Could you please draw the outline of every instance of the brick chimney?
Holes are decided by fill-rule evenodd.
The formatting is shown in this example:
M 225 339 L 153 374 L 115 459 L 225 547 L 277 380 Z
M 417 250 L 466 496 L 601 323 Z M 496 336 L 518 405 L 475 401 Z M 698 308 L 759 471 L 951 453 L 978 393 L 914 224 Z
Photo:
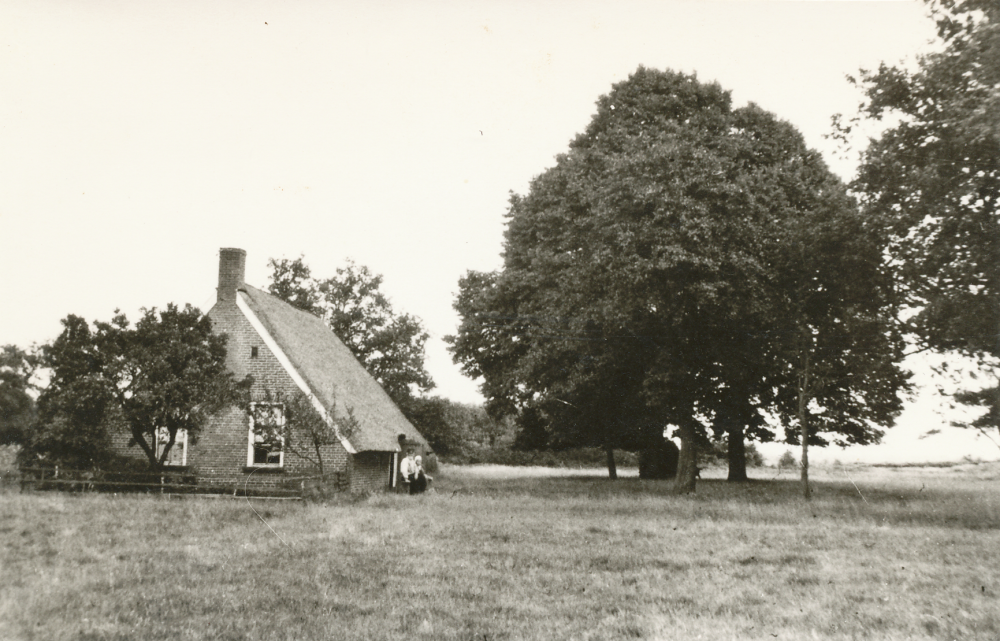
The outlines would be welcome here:
M 246 251 L 238 248 L 221 248 L 220 252 L 217 301 L 235 301 L 237 290 L 244 288 Z

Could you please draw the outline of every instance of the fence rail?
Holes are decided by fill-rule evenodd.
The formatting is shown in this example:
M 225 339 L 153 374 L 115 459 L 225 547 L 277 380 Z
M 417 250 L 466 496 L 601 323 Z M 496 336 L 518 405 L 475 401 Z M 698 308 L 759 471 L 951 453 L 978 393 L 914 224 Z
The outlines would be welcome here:
M 283 476 L 272 481 L 270 477 L 256 477 L 250 472 L 237 476 L 208 476 L 176 471 L 148 472 L 122 472 L 66 469 L 58 467 L 22 468 L 18 470 L 21 490 L 57 490 L 81 492 L 119 492 L 152 493 L 175 495 L 226 495 L 242 497 L 277 499 L 302 499 L 309 489 L 320 484 L 328 484 L 339 488 L 343 483 L 342 474 Z

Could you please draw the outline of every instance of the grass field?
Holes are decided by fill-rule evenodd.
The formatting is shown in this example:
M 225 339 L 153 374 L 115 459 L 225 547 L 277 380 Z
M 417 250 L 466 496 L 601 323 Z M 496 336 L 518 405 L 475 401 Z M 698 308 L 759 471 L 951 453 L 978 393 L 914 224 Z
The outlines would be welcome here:
M 756 469 L 759 481 L 731 486 L 709 471 L 693 496 L 670 496 L 665 483 L 626 478 L 610 483 L 599 472 L 443 467 L 436 481 L 436 493 L 417 497 L 386 495 L 333 504 L 155 497 L 2 492 L 0 503 L 0 639 L 52 641 L 67 639 L 477 639 L 1000 639 L 1000 466 L 983 464 L 948 468 L 835 468 L 816 472 L 816 498 L 803 502 L 793 473 Z

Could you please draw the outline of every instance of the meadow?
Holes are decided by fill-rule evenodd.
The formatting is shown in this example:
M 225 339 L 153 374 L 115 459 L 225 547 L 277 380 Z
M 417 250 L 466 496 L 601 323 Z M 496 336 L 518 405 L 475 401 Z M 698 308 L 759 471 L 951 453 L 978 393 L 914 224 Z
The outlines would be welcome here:
M 428 639 L 1000 639 L 1000 464 L 967 465 L 937 468 L 834 468 L 813 471 L 817 489 L 811 503 L 801 499 L 794 471 L 755 469 L 756 481 L 727 485 L 720 470 L 705 472 L 695 495 L 671 496 L 666 483 L 640 480 L 628 471 L 613 483 L 597 471 L 444 466 L 436 476 L 434 493 L 421 496 L 383 495 L 320 503 L 36 492 L 0 491 L 0 640 L 230 639 L 235 640 Z

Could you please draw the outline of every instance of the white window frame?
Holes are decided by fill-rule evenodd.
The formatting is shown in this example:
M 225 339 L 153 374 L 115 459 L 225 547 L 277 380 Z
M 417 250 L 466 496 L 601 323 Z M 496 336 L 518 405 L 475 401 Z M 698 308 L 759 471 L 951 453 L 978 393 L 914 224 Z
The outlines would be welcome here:
M 168 455 L 168 459 L 174 456 L 174 453 L 179 451 L 181 456 L 181 461 L 180 466 L 186 466 L 188 438 L 187 431 L 182 428 L 176 431 L 175 441 Z M 169 430 L 165 427 L 161 427 L 157 429 L 154 440 L 155 454 L 158 461 L 164 449 L 169 441 Z M 170 466 L 177 466 L 176 462 L 172 464 L 165 461 L 163 465 Z
M 285 426 L 285 408 L 283 403 L 275 403 L 253 402 L 250 405 L 247 457 L 247 467 L 257 467 L 282 468 L 284 464 L 284 457 L 285 447 L 284 436 L 279 434 L 278 439 L 281 443 L 281 449 L 279 450 L 277 463 L 258 463 L 254 461 L 256 439 L 255 426 L 255 411 L 258 406 L 281 407 L 281 414 L 278 425 L 279 431 Z

